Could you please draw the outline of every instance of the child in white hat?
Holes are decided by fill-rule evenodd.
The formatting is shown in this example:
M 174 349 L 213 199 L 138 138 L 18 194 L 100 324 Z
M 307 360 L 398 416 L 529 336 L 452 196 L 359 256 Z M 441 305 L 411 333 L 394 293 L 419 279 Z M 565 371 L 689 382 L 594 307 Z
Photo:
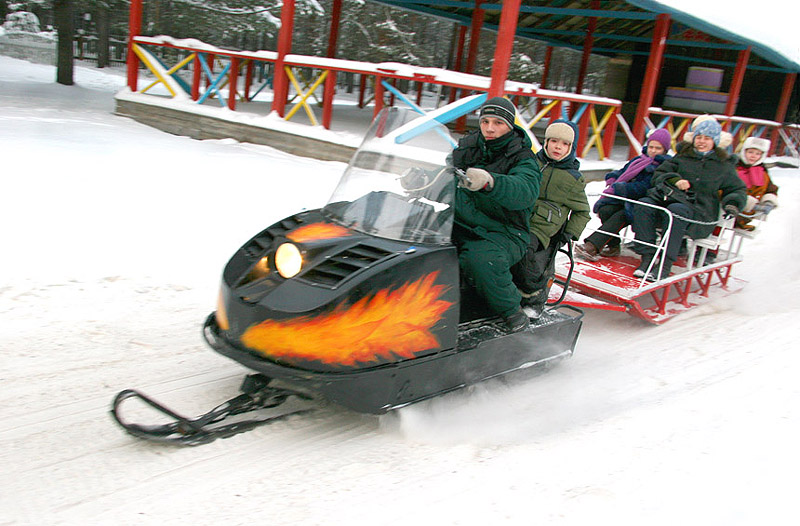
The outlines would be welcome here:
M 747 187 L 747 203 L 742 212 L 744 216 L 737 217 L 737 227 L 747 230 L 754 230 L 754 226 L 749 224 L 751 219 L 745 216 L 751 216 L 757 213 L 769 213 L 778 203 L 777 193 L 779 188 L 773 183 L 763 162 L 770 148 L 770 140 L 750 136 L 744 142 L 736 166 L 737 174 Z

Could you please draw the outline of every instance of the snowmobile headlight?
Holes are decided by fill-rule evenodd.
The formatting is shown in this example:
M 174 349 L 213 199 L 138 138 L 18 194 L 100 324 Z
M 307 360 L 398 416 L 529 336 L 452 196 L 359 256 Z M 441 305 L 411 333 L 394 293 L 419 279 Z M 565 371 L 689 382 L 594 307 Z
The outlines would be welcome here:
M 298 274 L 302 266 L 302 255 L 296 245 L 287 242 L 280 245 L 277 250 L 275 256 L 275 265 L 280 275 L 285 278 L 290 278 Z

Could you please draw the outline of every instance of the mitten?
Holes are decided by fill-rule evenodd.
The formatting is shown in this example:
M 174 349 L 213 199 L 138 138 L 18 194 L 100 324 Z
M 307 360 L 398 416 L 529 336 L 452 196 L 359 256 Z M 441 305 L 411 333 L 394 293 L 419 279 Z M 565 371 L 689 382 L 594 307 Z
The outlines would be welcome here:
M 731 204 L 728 204 L 723 207 L 725 219 L 729 219 L 735 217 L 739 214 L 739 210 L 735 205 Z
M 464 185 L 469 191 L 476 191 L 484 189 L 492 190 L 493 184 L 493 178 L 489 172 L 483 169 L 477 168 L 468 168 L 466 171 L 466 177 L 467 179 Z
M 769 202 L 763 202 L 765 203 L 760 203 L 756 205 L 755 204 L 754 210 L 755 212 L 759 212 L 764 214 L 768 214 L 771 210 L 775 208 L 775 205 Z
M 616 183 L 612 185 L 614 194 L 621 197 L 627 197 L 627 187 L 626 183 L 622 182 L 620 183 Z
M 562 232 L 559 237 L 559 245 L 563 245 L 567 244 L 571 241 L 575 241 L 575 238 L 570 234 L 566 232 Z

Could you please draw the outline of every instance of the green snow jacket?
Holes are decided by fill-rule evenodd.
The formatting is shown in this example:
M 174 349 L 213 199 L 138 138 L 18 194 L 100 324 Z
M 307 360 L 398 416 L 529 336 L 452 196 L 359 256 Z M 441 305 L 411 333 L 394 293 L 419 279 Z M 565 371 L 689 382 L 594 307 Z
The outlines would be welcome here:
M 580 164 L 576 157 L 576 147 L 578 134 L 576 125 L 569 121 L 558 120 L 572 126 L 575 132 L 575 139 L 570 152 L 564 159 L 557 161 L 550 160 L 543 147 L 535 156 L 542 174 L 540 193 L 530 220 L 530 230 L 539 240 L 543 248 L 547 248 L 552 238 L 566 222 L 566 234 L 577 240 L 590 220 L 590 208 L 585 191 L 585 178 L 579 171 Z
M 652 179 L 653 186 L 663 181 L 673 185 L 680 179 L 686 179 L 691 184 L 689 191 L 694 193 L 695 202 L 694 206 L 695 212 L 694 220 L 709 222 L 717 222 L 721 208 L 728 204 L 733 204 L 742 211 L 746 203 L 746 186 L 737 175 L 735 167 L 726 151 L 718 147 L 705 155 L 698 153 L 689 142 L 681 142 L 675 156 L 663 162 L 657 169 Z M 702 225 L 691 223 L 686 233 L 693 239 L 705 238 L 713 232 L 716 224 Z
M 456 233 L 460 229 L 467 230 L 466 235 L 492 240 L 505 247 L 510 242 L 524 251 L 529 243 L 528 219 L 538 196 L 541 176 L 531 148 L 532 143 L 524 130 L 516 124 L 510 133 L 491 141 L 486 141 L 478 129 L 462 138 L 451 156 L 452 165 L 461 169 L 472 167 L 485 169 L 494 177 L 494 184 L 491 190 L 470 191 L 460 187 L 456 189 L 455 212 Z

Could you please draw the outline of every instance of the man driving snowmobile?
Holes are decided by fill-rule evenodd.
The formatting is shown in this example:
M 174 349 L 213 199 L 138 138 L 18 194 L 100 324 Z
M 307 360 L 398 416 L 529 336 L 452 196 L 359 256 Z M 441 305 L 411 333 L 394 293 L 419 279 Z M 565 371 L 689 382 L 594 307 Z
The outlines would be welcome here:
M 468 134 L 460 140 L 451 157 L 453 165 L 464 172 L 456 192 L 455 221 L 452 238 L 459 251 L 459 262 L 464 278 L 486 302 L 489 309 L 503 318 L 509 331 L 516 332 L 528 327 L 530 321 L 520 305 L 522 297 L 513 282 L 510 268 L 523 257 L 530 240 L 528 221 L 539 193 L 541 174 L 531 149 L 532 143 L 523 129 L 514 123 L 516 109 L 510 101 L 501 97 L 493 97 L 480 108 L 480 129 Z

